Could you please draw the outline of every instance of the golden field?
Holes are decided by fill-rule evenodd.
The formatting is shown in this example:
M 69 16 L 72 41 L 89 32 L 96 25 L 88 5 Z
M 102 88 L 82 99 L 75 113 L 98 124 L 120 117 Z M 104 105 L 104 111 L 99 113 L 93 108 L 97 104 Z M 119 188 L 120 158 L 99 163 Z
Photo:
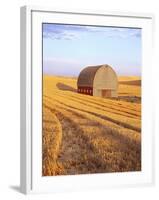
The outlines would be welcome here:
M 119 77 L 119 81 L 118 98 L 102 98 L 76 93 L 76 86 L 77 80 L 74 78 L 51 76 L 43 76 L 43 159 L 43 176 L 58 175 L 69 175 L 78 174 L 99 173 L 114 172 L 137 171 L 141 171 L 141 81 L 140 77 Z

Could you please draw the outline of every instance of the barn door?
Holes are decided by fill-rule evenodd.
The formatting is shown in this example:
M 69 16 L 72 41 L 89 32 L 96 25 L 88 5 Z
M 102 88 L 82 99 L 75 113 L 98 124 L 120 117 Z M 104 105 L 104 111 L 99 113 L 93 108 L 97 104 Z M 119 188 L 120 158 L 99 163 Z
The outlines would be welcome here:
M 102 93 L 102 97 L 106 97 L 104 98 L 108 97 L 111 97 L 111 90 L 108 90 L 104 89 L 100 92 Z

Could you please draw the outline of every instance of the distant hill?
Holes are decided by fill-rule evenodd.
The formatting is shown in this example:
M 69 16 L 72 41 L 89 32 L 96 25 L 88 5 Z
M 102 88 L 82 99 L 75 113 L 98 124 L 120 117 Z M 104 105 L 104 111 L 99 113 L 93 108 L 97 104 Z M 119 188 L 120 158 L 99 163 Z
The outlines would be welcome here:
M 131 77 L 120 77 L 118 78 L 119 80 L 120 85 L 121 84 L 128 85 L 141 86 L 141 77 L 133 76 L 129 76 Z

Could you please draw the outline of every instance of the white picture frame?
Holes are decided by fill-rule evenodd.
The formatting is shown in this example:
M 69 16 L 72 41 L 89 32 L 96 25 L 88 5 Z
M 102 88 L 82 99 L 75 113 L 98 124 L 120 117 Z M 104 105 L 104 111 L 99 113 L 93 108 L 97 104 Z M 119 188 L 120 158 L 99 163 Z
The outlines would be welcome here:
M 108 187 L 136 186 L 151 185 L 154 183 L 154 141 L 153 120 L 152 77 L 151 73 L 152 63 L 153 23 L 154 18 L 152 14 L 138 13 L 127 13 L 87 10 L 71 10 L 59 9 L 30 6 L 25 6 L 21 8 L 21 150 L 21 175 L 21 192 L 26 194 L 31 193 L 39 193 L 71 191 L 75 191 L 91 189 L 104 189 Z M 41 128 L 42 118 L 42 97 L 41 99 L 42 91 L 42 60 L 41 53 L 42 49 L 41 44 L 41 22 L 63 23 L 68 24 L 70 23 L 75 24 L 100 25 L 130 27 L 137 27 L 142 28 L 142 109 L 142 168 L 141 172 L 109 173 L 103 174 L 81 175 L 62 176 L 42 177 L 41 173 L 42 169 L 42 157 L 41 153 L 42 143 L 42 132 Z

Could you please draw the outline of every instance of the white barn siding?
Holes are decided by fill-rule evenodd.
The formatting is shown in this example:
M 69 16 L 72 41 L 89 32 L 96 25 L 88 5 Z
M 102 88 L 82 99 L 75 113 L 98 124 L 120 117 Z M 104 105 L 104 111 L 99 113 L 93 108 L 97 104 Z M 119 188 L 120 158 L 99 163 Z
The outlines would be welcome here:
M 116 97 L 118 96 L 117 91 L 118 86 L 118 82 L 116 74 L 112 68 L 110 67 L 101 66 L 103 67 L 99 68 L 95 75 L 93 83 L 93 96 L 98 96 L 102 97 L 104 94 L 110 96 L 108 95 L 109 93 L 111 97 Z

